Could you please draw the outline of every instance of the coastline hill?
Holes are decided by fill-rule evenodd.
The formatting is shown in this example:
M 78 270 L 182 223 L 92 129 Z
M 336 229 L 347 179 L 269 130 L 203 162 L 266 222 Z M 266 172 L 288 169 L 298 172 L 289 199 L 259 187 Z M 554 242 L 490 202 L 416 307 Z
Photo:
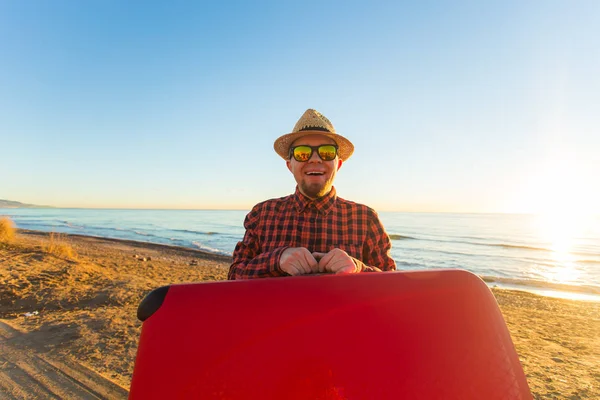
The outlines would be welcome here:
M 49 206 L 43 206 L 30 204 L 22 203 L 21 202 L 8 200 L 0 199 L 0 208 L 52 208 Z

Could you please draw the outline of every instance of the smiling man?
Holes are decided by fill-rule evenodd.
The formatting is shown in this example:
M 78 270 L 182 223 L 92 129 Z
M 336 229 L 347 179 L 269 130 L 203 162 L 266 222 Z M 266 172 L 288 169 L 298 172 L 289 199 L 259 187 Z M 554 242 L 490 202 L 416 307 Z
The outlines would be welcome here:
M 396 265 L 390 255 L 391 243 L 375 211 L 364 205 L 345 200 L 337 196 L 333 183 L 337 172 L 354 151 L 354 146 L 349 140 L 337 133 L 330 121 L 316 110 L 310 109 L 303 114 L 291 133 L 279 137 L 274 144 L 275 151 L 284 159 L 297 184 L 295 193 L 285 197 L 267 200 L 256 205 L 246 217 L 244 224 L 246 230 L 243 240 L 236 245 L 228 279 L 240 279 L 285 276 L 319 273 L 354 273 L 396 270 Z

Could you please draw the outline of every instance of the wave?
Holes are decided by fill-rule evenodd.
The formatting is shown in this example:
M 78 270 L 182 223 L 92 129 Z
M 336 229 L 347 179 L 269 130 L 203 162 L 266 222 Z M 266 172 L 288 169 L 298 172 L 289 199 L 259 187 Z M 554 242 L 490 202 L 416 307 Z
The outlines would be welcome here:
M 105 236 L 106 233 L 113 232 L 118 232 L 119 236 L 120 237 L 126 236 L 125 237 L 133 240 L 135 236 L 154 237 L 159 238 L 163 238 L 159 235 L 156 235 L 143 230 L 129 229 L 125 229 L 117 227 L 88 226 L 80 226 L 71 224 L 67 221 L 58 221 L 65 225 L 55 225 L 35 224 L 36 227 L 42 226 L 62 229 L 69 228 L 79 230 L 83 230 L 82 234 L 98 235 L 101 237 Z
M 395 234 L 389 235 L 390 239 L 395 240 L 402 240 L 407 239 L 427 241 L 431 242 L 454 243 L 475 245 L 482 246 L 500 247 L 541 251 L 551 251 L 553 250 L 541 247 L 528 246 L 504 243 L 487 243 L 467 241 L 449 240 L 418 238 L 403 235 Z
M 484 243 L 471 243 L 473 244 L 486 246 L 499 247 L 505 248 L 522 249 L 526 250 L 543 251 L 550 252 L 553 250 L 547 248 L 530 246 L 499 243 L 486 244 Z
M 117 228 L 105 227 L 83 226 L 72 224 L 67 221 L 55 221 L 55 224 L 49 223 L 27 222 L 21 222 L 17 224 L 18 229 L 19 228 L 37 230 L 45 232 L 51 232 L 57 230 L 66 230 L 70 229 L 83 230 L 82 234 L 86 234 L 98 231 L 109 231 L 130 232 L 134 232 Z
M 502 243 L 487 243 L 465 242 L 454 242 L 457 243 L 469 244 L 481 246 L 497 247 L 509 249 L 527 250 L 551 253 L 555 253 L 555 250 L 550 248 L 540 247 L 521 245 Z M 583 256 L 594 256 L 597 254 L 586 252 L 579 252 L 573 251 L 568 254 Z M 451 240 L 447 242 L 452 242 Z
M 228 256 L 232 256 L 233 253 L 224 251 L 214 248 L 205 245 L 199 242 L 193 241 L 192 244 L 197 248 L 203 251 L 215 254 L 225 255 Z
M 550 289 L 568 292 L 585 293 L 600 295 L 600 286 L 590 285 L 580 285 L 568 284 L 544 281 L 532 279 L 520 278 L 512 278 L 492 276 L 480 276 L 482 280 L 488 283 L 494 283 L 512 285 L 516 285 L 537 288 Z
M 419 238 L 403 235 L 393 234 L 388 236 L 393 240 L 400 240 L 407 239 L 430 242 L 451 243 L 479 246 L 490 247 L 496 247 L 508 249 L 525 250 L 543 252 L 552 252 L 556 251 L 550 248 L 516 244 L 506 243 L 488 243 L 468 241 L 452 240 L 431 239 L 423 238 Z M 583 256 L 596 256 L 598 253 L 582 252 L 576 252 L 574 251 L 569 254 Z M 595 263 L 597 261 L 591 260 L 586 261 L 580 261 L 585 262 Z
M 162 238 L 162 236 L 153 234 L 146 231 L 133 229 L 127 229 L 115 227 L 85 226 L 87 227 L 82 227 L 88 232 L 102 233 L 105 232 L 118 232 L 120 236 L 125 236 L 132 239 L 136 236 L 153 237 Z
M 423 264 L 418 262 L 408 262 L 395 259 L 396 266 L 398 270 L 407 269 L 431 269 L 431 265 L 427 264 Z
M 51 224 L 44 223 L 30 222 L 17 222 L 16 224 L 17 228 L 33 229 L 37 231 L 37 227 L 53 228 L 62 227 L 65 225 Z
M 599 264 L 600 266 L 600 260 L 577 260 L 574 262 L 578 263 L 585 264 Z
M 408 239 L 417 240 L 419 239 L 409 236 L 402 235 L 396 234 L 390 234 L 389 236 L 391 240 L 403 240 Z
M 470 253 L 457 251 L 442 250 L 438 249 L 432 250 L 433 249 L 423 250 L 419 249 L 415 250 L 416 249 L 410 249 L 410 253 L 413 257 L 415 253 L 426 254 L 433 254 L 436 258 L 438 254 L 465 257 L 489 257 L 487 256 L 483 256 L 479 254 Z
M 22 218 L 27 218 L 30 216 L 26 215 L 10 214 L 4 214 L 0 212 L 0 217 L 7 217 L 11 219 Z M 0 207 L 0 210 L 4 210 L 5 209 L 1 209 Z
M 76 229 L 85 229 L 86 227 L 82 225 L 78 225 L 70 222 L 68 221 L 59 221 L 68 227 Z
M 218 235 L 221 233 L 217 232 L 210 232 L 212 231 L 206 232 L 192 230 L 182 229 L 172 229 L 171 231 L 177 232 L 188 233 L 204 235 Z
M 131 231 L 136 234 L 141 236 L 152 237 L 161 237 L 150 233 L 149 233 L 136 230 Z

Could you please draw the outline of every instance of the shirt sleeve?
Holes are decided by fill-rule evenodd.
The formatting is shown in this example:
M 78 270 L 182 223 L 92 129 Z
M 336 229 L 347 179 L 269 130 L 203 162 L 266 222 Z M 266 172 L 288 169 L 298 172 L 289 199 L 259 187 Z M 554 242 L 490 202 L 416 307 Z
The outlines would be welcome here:
M 363 261 L 355 259 L 355 263 L 361 272 L 371 272 L 392 271 L 396 270 L 396 264 L 390 254 L 391 248 L 391 242 L 389 236 L 386 232 L 377 214 L 374 210 L 370 210 L 371 214 L 368 220 L 367 235 L 363 248 Z
M 233 261 L 228 274 L 228 280 L 286 276 L 289 275 L 282 271 L 279 265 L 280 256 L 287 247 L 281 247 L 269 252 L 261 252 L 260 237 L 258 233 L 258 224 L 260 217 L 260 210 L 256 207 L 245 217 L 244 226 L 246 230 L 243 240 L 237 243 L 236 247 L 233 254 Z

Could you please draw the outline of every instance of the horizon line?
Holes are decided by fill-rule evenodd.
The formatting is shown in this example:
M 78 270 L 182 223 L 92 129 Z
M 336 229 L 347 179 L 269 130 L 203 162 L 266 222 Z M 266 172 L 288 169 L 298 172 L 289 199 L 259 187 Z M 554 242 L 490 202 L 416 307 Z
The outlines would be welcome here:
M 51 209 L 85 210 L 118 210 L 141 211 L 250 211 L 253 207 L 245 208 L 153 208 L 117 207 L 70 207 L 48 206 L 36 206 L 32 207 L 0 207 L 0 210 Z M 506 215 L 545 215 L 545 213 L 527 212 L 486 211 L 421 211 L 393 210 L 383 209 L 379 210 L 375 209 L 376 213 L 385 213 L 389 212 L 402 213 L 427 214 L 483 214 Z M 588 214 L 592 217 L 598 217 L 600 214 Z

